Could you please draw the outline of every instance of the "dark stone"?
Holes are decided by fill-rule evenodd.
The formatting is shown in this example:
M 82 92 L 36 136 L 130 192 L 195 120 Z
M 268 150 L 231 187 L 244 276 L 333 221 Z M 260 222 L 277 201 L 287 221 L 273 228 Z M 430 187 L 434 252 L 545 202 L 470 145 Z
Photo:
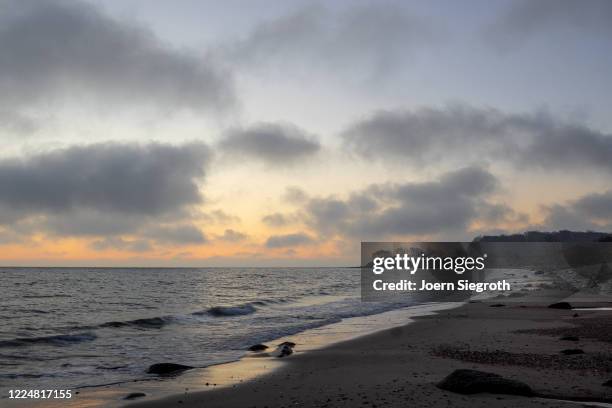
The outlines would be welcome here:
M 145 397 L 146 395 L 145 393 L 139 392 L 129 393 L 126 397 L 122 398 L 125 400 L 130 400 L 138 398 Z
M 295 347 L 296 345 L 296 343 L 288 341 L 286 341 L 284 342 L 279 344 L 278 347 L 287 346 L 291 348 Z
M 293 349 L 288 344 L 284 344 L 279 347 L 279 353 L 278 357 L 284 357 L 292 354 L 293 353 Z
M 572 308 L 571 304 L 567 302 L 557 302 L 559 303 L 554 303 L 548 306 L 548 308 L 558 309 L 571 310 Z
M 492 304 L 488 307 L 505 307 L 505 305 L 500 303 L 496 303 L 498 304 Z
M 170 363 L 157 363 L 159 364 L 154 364 L 150 366 L 146 372 L 150 374 L 155 374 L 162 375 L 173 374 L 194 368 L 195 367 L 180 364 Z
M 579 337 L 567 335 L 560 338 L 560 340 L 565 341 L 579 341 Z
M 605 382 L 601 385 L 603 386 L 610 387 L 612 387 L 612 380 L 609 380 Z
M 263 351 L 267 349 L 268 347 L 268 346 L 261 344 L 256 344 L 249 347 L 250 352 L 251 351 Z
M 563 350 L 559 353 L 566 355 L 571 355 L 584 354 L 584 351 L 581 349 L 567 349 Z
M 507 379 L 497 374 L 475 370 L 465 369 L 460 369 L 454 371 L 439 383 L 436 385 L 440 388 L 448 391 L 463 394 L 488 393 L 527 396 L 533 396 L 534 392 L 528 385 L 519 381 Z

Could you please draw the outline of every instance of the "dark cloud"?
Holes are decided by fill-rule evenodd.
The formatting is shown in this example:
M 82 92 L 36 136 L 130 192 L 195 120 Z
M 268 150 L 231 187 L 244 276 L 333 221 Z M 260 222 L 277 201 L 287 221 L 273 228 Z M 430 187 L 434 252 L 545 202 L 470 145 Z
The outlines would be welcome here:
M 612 189 L 604 192 L 588 194 L 564 204 L 557 204 L 550 206 L 544 208 L 547 214 L 546 219 L 544 223 L 547 228 L 557 229 L 586 230 L 602 230 L 612 232 Z
M 285 123 L 260 123 L 246 128 L 229 130 L 219 145 L 221 150 L 232 155 L 256 158 L 270 165 L 286 164 L 312 156 L 320 150 L 320 144 L 315 138 L 293 125 Z
M 349 7 L 333 10 L 317 5 L 310 5 L 283 16 L 263 22 L 255 27 L 248 36 L 229 48 L 229 56 L 242 64 L 249 63 L 267 66 L 272 64 L 289 65 L 310 70 L 324 67 L 331 68 L 335 74 L 337 69 L 348 68 L 344 73 L 348 75 L 378 75 L 397 69 L 399 63 L 414 55 L 414 50 L 424 44 L 436 43 L 439 39 L 441 30 L 428 20 L 414 15 L 401 4 L 386 2 L 378 2 L 371 4 L 353 5 Z
M 591 218 L 604 219 L 612 222 L 612 190 L 608 190 L 607 192 L 599 193 L 594 193 L 586 195 L 575 201 L 573 205 L 579 212 L 586 214 Z
M 507 206 L 492 204 L 487 200 L 496 190 L 498 183 L 494 176 L 484 169 L 473 167 L 469 167 L 443 174 L 437 181 L 381 184 L 373 185 L 362 191 L 354 192 L 346 199 L 331 197 L 310 199 L 303 208 L 308 225 L 324 236 L 342 235 L 364 240 L 371 239 L 380 239 L 412 235 L 427 235 L 460 232 L 466 232 L 472 222 L 485 218 L 490 224 L 501 222 L 512 216 L 516 216 Z
M 608 36 L 612 35 L 612 27 L 609 23 L 612 19 L 612 3 L 607 0 L 586 0 L 582 1 L 566 0 L 521 0 L 513 3 L 486 32 L 487 41 L 502 49 L 506 49 L 520 45 L 529 38 L 547 31 L 553 31 L 557 33 L 569 31 L 574 37 L 576 32 L 590 32 L 595 34 Z
M 270 236 L 267 240 L 265 245 L 269 248 L 279 248 L 299 246 L 310 244 L 314 243 L 314 239 L 310 236 L 304 233 L 300 232 L 296 233 L 282 235 L 278 235 Z
M 0 223 L 13 230 L 27 228 L 30 233 L 42 232 L 60 236 L 85 236 L 118 237 L 125 234 L 132 236 L 140 234 L 146 238 L 159 242 L 186 243 L 202 243 L 207 241 L 201 231 L 185 223 L 191 216 L 192 208 L 202 203 L 203 198 L 198 185 L 203 179 L 210 156 L 209 148 L 199 142 L 177 146 L 153 143 L 144 145 L 136 144 L 106 143 L 84 146 L 78 146 L 16 158 L 0 158 Z M 168 228 L 162 225 L 175 225 Z
M 223 234 L 219 238 L 219 239 L 230 242 L 237 242 L 242 241 L 248 238 L 248 235 L 232 229 L 226 229 Z
M 188 108 L 196 111 L 209 110 L 220 111 L 232 105 L 234 100 L 233 90 L 227 74 L 210 61 L 185 52 L 170 48 L 163 43 L 149 30 L 129 23 L 113 19 L 93 5 L 77 1 L 52 0 L 48 1 L 20 0 L 7 0 L 0 4 L 0 91 L 4 108 L 14 110 L 24 107 L 41 106 L 48 110 L 49 103 L 61 98 L 82 104 L 84 100 L 98 101 L 106 105 L 128 104 L 157 106 L 165 111 L 180 108 Z
M 151 143 L 146 145 L 113 143 L 105 143 L 86 146 L 77 146 L 20 158 L 6 158 L 0 160 L 0 206 L 22 212 L 37 213 L 61 213 L 78 209 L 84 209 L 108 213 L 144 215 L 160 215 L 203 202 L 197 183 L 204 175 L 204 168 L 210 157 L 209 149 L 203 144 L 195 143 L 178 146 Z
M 512 163 L 521 168 L 532 167 L 564 169 L 575 167 L 612 171 L 612 136 L 585 125 L 563 122 L 547 114 L 509 114 L 493 109 L 479 109 L 459 104 L 442 109 L 425 108 L 412 111 L 399 110 L 393 111 L 381 111 L 353 124 L 343 132 L 342 136 L 348 149 L 360 156 L 370 159 L 398 159 L 416 166 L 422 166 L 442 163 L 464 163 L 468 161 L 494 160 Z
M 73 209 L 62 213 L 52 212 L 48 213 L 42 212 L 37 212 L 33 214 L 28 212 L 19 214 L 22 216 L 18 219 L 18 225 L 22 224 L 24 219 L 27 221 L 34 233 L 36 229 L 59 237 L 66 236 L 81 237 L 104 236 L 116 236 L 124 234 L 132 234 L 151 221 L 151 217 L 137 214 L 124 214 L 107 212 L 103 212 L 96 210 L 89 210 Z

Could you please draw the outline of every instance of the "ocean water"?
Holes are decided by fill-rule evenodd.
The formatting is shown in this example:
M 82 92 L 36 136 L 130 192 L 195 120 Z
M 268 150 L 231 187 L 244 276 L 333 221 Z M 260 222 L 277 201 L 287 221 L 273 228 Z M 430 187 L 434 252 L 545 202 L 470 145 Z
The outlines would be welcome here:
M 71 389 L 147 378 L 146 370 L 149 365 L 161 362 L 171 362 L 200 367 L 239 359 L 250 345 L 272 340 L 336 322 L 349 317 L 371 315 L 414 304 L 410 297 L 396 303 L 366 303 L 360 301 L 360 270 L 348 268 L 216 268 L 190 269 L 92 268 L 0 268 L 0 387 L 5 388 L 38 388 Z

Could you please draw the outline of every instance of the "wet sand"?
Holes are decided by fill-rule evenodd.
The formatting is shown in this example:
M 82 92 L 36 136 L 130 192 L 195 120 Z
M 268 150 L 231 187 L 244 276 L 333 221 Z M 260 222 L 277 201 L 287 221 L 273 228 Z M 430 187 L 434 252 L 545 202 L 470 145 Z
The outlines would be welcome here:
M 442 311 L 433 316 L 421 317 L 414 323 L 302 353 L 298 344 L 294 355 L 283 359 L 283 364 L 276 370 L 242 383 L 207 391 L 193 390 L 155 400 L 134 401 L 126 404 L 131 407 L 151 408 L 172 407 L 366 407 L 577 407 L 585 404 L 565 400 L 592 401 L 612 401 L 612 388 L 601 385 L 612 378 L 612 346 L 610 342 L 612 310 L 563 310 L 546 308 L 546 299 L 522 300 L 491 308 L 491 302 L 471 303 L 456 309 Z M 525 382 L 539 394 L 546 395 L 551 399 L 488 394 L 461 395 L 439 389 L 436 384 L 454 370 L 462 368 L 482 370 Z M 563 349 L 581 349 L 585 354 L 561 355 Z M 578 335 L 579 341 L 559 340 L 564 335 Z M 588 306 L 611 306 L 607 304 L 591 302 Z

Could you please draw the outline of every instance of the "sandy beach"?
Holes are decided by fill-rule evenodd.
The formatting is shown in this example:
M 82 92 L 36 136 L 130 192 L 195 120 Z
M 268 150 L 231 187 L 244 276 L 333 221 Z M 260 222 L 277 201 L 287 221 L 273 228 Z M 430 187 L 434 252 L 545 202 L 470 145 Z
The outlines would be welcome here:
M 531 304 L 525 301 L 501 303 L 473 302 L 456 309 L 441 311 L 432 316 L 420 317 L 417 322 L 333 345 L 322 349 L 300 353 L 299 343 L 294 355 L 284 359 L 285 364 L 272 372 L 243 383 L 208 391 L 191 390 L 158 400 L 128 403 L 129 407 L 152 408 L 173 406 L 190 407 L 422 407 L 514 407 L 609 406 L 602 402 L 612 403 L 612 387 L 602 385 L 612 378 L 612 310 L 562 310 L 549 308 L 540 300 Z M 532 388 L 537 396 L 529 397 L 487 393 L 465 395 L 440 389 L 435 385 L 456 369 L 472 369 L 501 375 L 505 378 L 522 381 Z M 581 354 L 566 355 L 561 352 L 568 349 L 583 350 Z M 588 306 L 610 306 L 610 304 L 590 302 Z M 565 336 L 578 337 L 571 340 L 561 340 Z

